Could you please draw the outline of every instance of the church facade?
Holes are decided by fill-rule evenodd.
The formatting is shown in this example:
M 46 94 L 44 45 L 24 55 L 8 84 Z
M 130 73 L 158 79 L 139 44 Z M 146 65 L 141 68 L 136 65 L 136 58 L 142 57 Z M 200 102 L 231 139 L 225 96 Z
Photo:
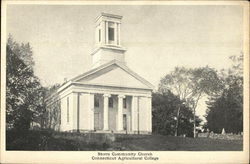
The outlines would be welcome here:
M 56 130 L 63 131 L 94 132 L 108 132 L 121 133 L 150 134 L 152 131 L 152 110 L 151 97 L 154 86 L 127 67 L 125 60 L 125 54 L 126 50 L 121 45 L 121 37 L 120 32 L 122 16 L 104 13 L 101 13 L 101 15 L 95 19 L 96 37 L 96 48 L 91 55 L 92 57 L 92 68 L 88 71 L 64 83 L 56 92 L 47 99 L 47 117 L 49 127 Z

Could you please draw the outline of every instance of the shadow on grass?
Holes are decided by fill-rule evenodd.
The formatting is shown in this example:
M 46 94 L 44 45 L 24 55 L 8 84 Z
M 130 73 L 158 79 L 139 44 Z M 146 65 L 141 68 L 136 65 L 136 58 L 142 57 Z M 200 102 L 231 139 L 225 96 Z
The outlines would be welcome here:
M 32 130 L 24 131 L 16 131 L 12 130 L 6 132 L 6 150 L 20 150 L 31 151 L 33 150 L 40 151 L 44 150 L 49 151 L 71 151 L 88 150 L 92 151 L 97 150 L 105 150 L 109 148 L 110 147 L 109 143 L 101 142 L 87 142 L 83 141 L 79 135 L 80 134 L 69 133 L 67 134 L 44 130 L 45 131 L 30 131 Z

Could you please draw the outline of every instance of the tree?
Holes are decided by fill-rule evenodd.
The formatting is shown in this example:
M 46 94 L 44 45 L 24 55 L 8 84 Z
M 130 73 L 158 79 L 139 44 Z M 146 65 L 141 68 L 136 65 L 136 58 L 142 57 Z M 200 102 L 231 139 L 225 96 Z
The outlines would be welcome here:
M 44 114 L 45 118 L 44 117 L 45 124 L 45 128 L 57 130 L 59 130 L 61 122 L 61 108 L 59 96 L 57 92 L 57 90 L 60 86 L 60 84 L 56 84 L 49 87 L 46 87 L 46 110 Z
M 179 98 L 169 91 L 168 92 L 160 93 L 153 93 L 152 98 L 152 103 L 153 109 L 152 113 L 153 117 L 152 121 L 153 129 L 152 129 L 154 133 L 162 134 L 167 135 L 174 135 L 176 130 L 176 121 L 177 109 L 179 108 L 179 104 L 182 104 L 181 109 L 179 115 L 179 121 L 178 134 L 180 135 L 184 134 L 188 136 L 192 136 L 193 135 L 192 130 L 192 113 L 191 109 L 184 105 Z M 198 124 L 202 121 L 198 119 L 197 119 L 197 124 Z
M 238 133 L 243 131 L 243 53 L 239 56 L 233 56 L 229 58 L 232 60 L 232 67 L 227 70 L 222 70 L 220 75 L 223 82 L 223 86 L 220 93 L 211 97 L 207 103 L 208 107 L 207 112 L 206 110 L 207 127 L 211 130 L 217 133 L 220 133 L 224 127 L 226 132 Z
M 13 40 L 13 39 L 10 35 L 7 42 L 6 53 L 7 51 L 6 58 L 6 116 L 7 128 L 25 129 L 29 129 L 31 122 L 37 118 L 41 116 L 42 111 L 44 110 L 43 97 L 43 88 L 41 85 L 39 80 L 34 74 L 33 68 L 34 64 L 31 47 L 27 44 L 21 44 L 21 46 Z
M 170 91 L 177 95 L 180 100 L 186 103 L 186 105 L 193 109 L 193 114 L 194 136 L 195 138 L 196 122 L 196 117 L 195 113 L 197 106 L 198 103 L 201 98 L 206 95 L 211 95 L 220 89 L 220 80 L 217 74 L 216 70 L 213 69 L 207 66 L 206 67 L 191 69 L 186 68 L 182 67 L 176 67 L 175 70 L 166 75 L 165 77 L 161 79 L 159 87 L 159 92 L 164 93 Z M 178 126 L 179 114 L 181 109 L 179 106 L 177 113 L 177 124 Z M 179 127 L 176 127 L 176 133 L 178 128 Z M 181 104 L 178 105 L 181 106 Z

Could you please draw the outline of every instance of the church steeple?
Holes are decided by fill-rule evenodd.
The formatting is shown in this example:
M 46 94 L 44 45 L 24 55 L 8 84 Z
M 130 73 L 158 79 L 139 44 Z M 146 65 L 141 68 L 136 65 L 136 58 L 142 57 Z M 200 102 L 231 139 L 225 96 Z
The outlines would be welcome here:
M 112 60 L 116 60 L 121 63 L 125 64 L 124 56 L 124 52 L 126 51 L 121 45 L 121 38 L 120 34 L 121 22 L 122 16 L 104 13 L 101 13 L 101 15 L 97 17 L 95 22 L 96 24 L 95 36 L 96 40 L 96 48 L 92 54 L 93 66 L 94 67 L 96 67 Z

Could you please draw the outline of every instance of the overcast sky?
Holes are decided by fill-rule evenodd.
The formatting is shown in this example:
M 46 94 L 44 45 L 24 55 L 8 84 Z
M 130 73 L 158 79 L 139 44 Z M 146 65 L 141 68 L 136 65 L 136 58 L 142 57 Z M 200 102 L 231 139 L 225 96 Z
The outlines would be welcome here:
M 72 6 L 66 5 L 8 5 L 7 10 L 7 33 L 11 33 L 15 40 L 19 42 L 29 42 L 33 49 L 35 64 L 35 73 L 42 81 L 44 86 L 62 82 L 64 78 L 70 78 L 80 74 L 88 70 L 91 66 L 91 58 L 90 54 L 94 48 L 94 31 L 95 27 L 94 20 L 101 12 L 105 12 L 123 16 L 121 28 L 121 41 L 123 46 L 127 49 L 126 56 L 127 65 L 133 70 L 157 87 L 159 81 L 162 76 L 171 71 L 177 66 L 196 67 L 204 66 L 208 65 L 217 69 L 228 68 L 231 64 L 228 58 L 233 55 L 239 55 L 242 50 L 243 40 L 243 7 L 234 5 L 226 6 L 218 5 L 200 6 L 169 6 L 165 5 L 157 6 L 145 6 L 91 5 Z M 200 112 L 202 116 L 204 113 L 204 107 Z

